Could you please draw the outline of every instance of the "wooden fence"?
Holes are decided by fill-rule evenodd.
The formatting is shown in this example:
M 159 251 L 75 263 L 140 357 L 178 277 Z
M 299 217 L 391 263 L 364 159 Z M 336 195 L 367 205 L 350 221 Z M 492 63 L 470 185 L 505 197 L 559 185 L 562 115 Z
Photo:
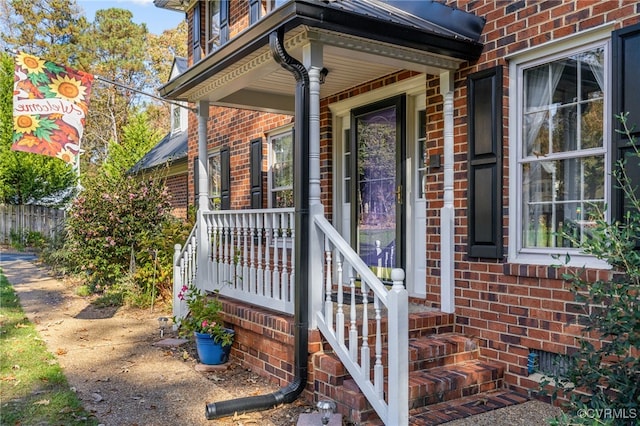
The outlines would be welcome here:
M 34 205 L 12 205 L 0 204 L 0 242 L 5 244 L 10 242 L 12 233 L 15 235 L 20 235 L 26 231 L 37 232 L 48 238 L 54 238 L 56 234 L 63 231 L 65 218 L 65 211 L 61 209 L 52 208 Z

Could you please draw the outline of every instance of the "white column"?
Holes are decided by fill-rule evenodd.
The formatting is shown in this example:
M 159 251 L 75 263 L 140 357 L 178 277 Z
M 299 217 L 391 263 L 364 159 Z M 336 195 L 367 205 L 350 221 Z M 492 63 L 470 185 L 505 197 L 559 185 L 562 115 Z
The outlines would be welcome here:
M 455 229 L 454 224 L 455 211 L 454 204 L 454 105 L 454 89 L 453 72 L 447 71 L 440 74 L 440 91 L 444 98 L 444 186 L 444 204 L 441 210 L 440 220 L 441 238 L 441 311 L 452 314 L 455 310 L 455 289 L 454 268 L 455 262 L 454 255 L 455 251 L 454 240 Z
M 324 215 L 324 209 L 320 199 L 321 192 L 320 179 L 320 85 L 321 71 L 323 67 L 323 46 L 318 43 L 310 43 L 303 48 L 303 63 L 309 74 L 309 178 L 310 227 L 308 243 L 310 244 L 309 251 L 309 316 L 308 320 L 310 329 L 317 328 L 315 313 L 322 309 L 324 283 L 323 278 L 324 241 L 317 231 L 314 222 L 314 217 Z
M 198 169 L 198 204 L 197 221 L 198 225 L 197 246 L 197 265 L 196 286 L 199 288 L 205 288 L 209 280 L 207 259 L 209 258 L 209 249 L 207 229 L 203 213 L 209 210 L 209 201 L 208 196 L 209 190 L 208 185 L 209 181 L 208 176 L 208 151 L 207 146 L 208 142 L 207 127 L 207 122 L 209 114 L 209 103 L 206 101 L 199 101 L 198 106 L 198 161 L 197 165 Z

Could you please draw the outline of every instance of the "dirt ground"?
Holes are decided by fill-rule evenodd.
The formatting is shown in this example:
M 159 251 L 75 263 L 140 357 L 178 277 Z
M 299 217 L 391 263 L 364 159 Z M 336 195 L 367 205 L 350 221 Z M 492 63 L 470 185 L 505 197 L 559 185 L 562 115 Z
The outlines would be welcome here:
M 5 251 L 0 252 L 0 267 L 17 292 L 27 317 L 33 322 L 49 350 L 56 355 L 70 384 L 87 409 L 105 426 L 234 425 L 295 425 L 300 414 L 313 412 L 315 408 L 299 401 L 264 411 L 243 413 L 211 421 L 205 419 L 205 408 L 207 403 L 240 397 L 266 394 L 276 391 L 277 387 L 256 374 L 243 368 L 232 358 L 225 368 L 211 372 L 196 372 L 197 362 L 194 345 L 190 343 L 179 346 L 164 346 L 158 343 L 167 338 L 176 337 L 171 328 L 161 338 L 157 318 L 171 315 L 166 312 L 125 308 L 112 308 L 98 309 L 90 304 L 90 298 L 75 296 L 72 284 L 52 278 L 45 267 Z

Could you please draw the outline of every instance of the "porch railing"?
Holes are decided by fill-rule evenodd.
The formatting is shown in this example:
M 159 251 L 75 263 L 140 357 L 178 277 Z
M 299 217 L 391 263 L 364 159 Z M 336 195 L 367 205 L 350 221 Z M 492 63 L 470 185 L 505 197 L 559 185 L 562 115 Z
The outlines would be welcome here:
M 408 425 L 408 296 L 403 284 L 404 270 L 394 269 L 391 274 L 393 285 L 389 290 L 325 218 L 321 215 L 312 215 L 312 231 L 308 238 L 318 249 L 310 252 L 323 254 L 323 259 L 315 258 L 307 261 L 322 263 L 321 272 L 311 275 L 309 285 L 314 299 L 320 301 L 315 317 L 320 331 L 385 424 Z M 267 210 L 217 211 L 203 213 L 201 221 L 192 231 L 184 247 L 177 245 L 174 257 L 174 314 L 178 319 L 187 313 L 185 304 L 177 296 L 183 285 L 192 285 L 208 291 L 219 290 L 221 294 L 243 301 L 292 314 L 294 297 L 294 209 L 271 209 Z M 199 237 L 203 242 L 202 247 L 198 246 Z
M 185 301 L 180 299 L 179 295 L 184 285 L 188 287 L 196 283 L 197 263 L 197 240 L 198 224 L 196 223 L 189 235 L 185 243 L 184 247 L 177 243 L 174 248 L 173 271 L 173 317 L 178 320 L 184 317 L 188 313 L 188 309 Z
M 219 290 L 220 294 L 289 314 L 293 314 L 294 292 L 294 208 L 282 209 L 260 209 L 233 211 L 212 211 L 204 214 L 204 219 L 207 229 L 206 235 L 209 252 L 206 290 Z
M 389 291 L 359 256 L 323 216 L 317 214 L 313 221 L 316 230 L 324 241 L 323 302 L 323 309 L 315 313 L 319 329 L 384 423 L 390 425 L 407 425 L 408 421 L 408 296 L 403 284 L 404 274 L 403 269 L 394 269 L 391 274 L 393 285 Z

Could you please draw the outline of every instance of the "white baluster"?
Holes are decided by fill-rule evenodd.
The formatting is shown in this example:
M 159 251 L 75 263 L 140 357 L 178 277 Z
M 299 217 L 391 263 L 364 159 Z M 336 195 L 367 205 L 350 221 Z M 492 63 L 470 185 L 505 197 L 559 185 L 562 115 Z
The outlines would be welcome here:
M 289 217 L 287 213 L 281 213 L 281 228 L 282 242 L 282 272 L 281 277 L 280 292 L 281 300 L 289 301 L 290 291 L 289 293 L 288 267 L 287 263 L 288 257 L 287 243 L 289 235 Z
M 257 283 L 258 293 L 265 295 L 270 296 L 270 294 L 265 294 L 264 281 L 263 259 L 265 258 L 265 254 L 263 251 L 263 229 L 264 223 L 263 218 L 263 214 L 259 213 L 256 218 L 257 234 Z
M 249 273 L 249 291 L 253 294 L 257 294 L 256 287 L 256 267 L 255 248 L 256 226 L 255 214 L 251 213 L 249 216 L 249 250 L 250 254 Z
M 355 298 L 356 294 L 356 280 L 353 276 L 350 281 L 351 295 L 350 319 L 349 342 L 349 350 L 350 356 L 353 361 L 357 363 L 358 333 L 356 323 L 356 302 Z
M 329 246 L 328 248 L 329 241 L 325 236 L 325 291 L 324 314 L 325 320 L 330 330 L 333 322 L 333 304 L 331 298 L 332 282 L 331 284 L 332 268 L 332 257 L 331 251 Z
M 380 303 L 377 295 L 374 292 L 374 305 L 376 329 L 375 352 L 374 379 L 374 387 L 379 399 L 384 399 L 384 368 L 382 362 L 382 347 L 381 324 L 381 314 Z
M 273 217 L 273 241 L 274 245 L 273 252 L 273 278 L 272 285 L 274 286 L 273 291 L 273 297 L 277 299 L 281 299 L 281 283 L 279 267 L 279 253 L 278 246 L 279 248 L 280 235 L 281 229 L 279 225 L 279 220 L 278 216 L 274 212 Z
M 363 376 L 366 381 L 369 381 L 370 377 L 370 350 L 368 341 L 369 337 L 368 324 L 368 288 L 366 282 L 363 280 L 361 284 L 363 301 L 362 305 L 363 317 L 362 343 L 361 352 L 361 368 Z
M 341 279 L 338 283 L 337 299 L 336 322 L 336 333 L 339 344 L 343 345 L 345 344 L 344 333 L 344 328 L 345 326 L 344 322 L 343 299 L 343 295 L 344 287 Z

